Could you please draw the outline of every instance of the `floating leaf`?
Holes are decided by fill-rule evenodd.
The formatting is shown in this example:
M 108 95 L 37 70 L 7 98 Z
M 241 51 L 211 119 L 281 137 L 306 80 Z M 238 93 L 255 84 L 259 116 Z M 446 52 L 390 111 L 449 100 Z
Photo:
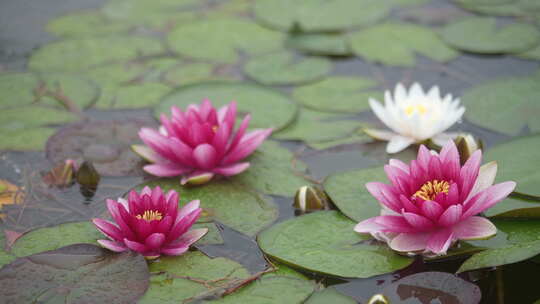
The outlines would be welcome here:
M 253 155 L 249 157 L 250 168 L 243 173 L 232 178 L 234 180 L 249 186 L 263 193 L 268 194 L 292 197 L 298 188 L 305 185 L 310 182 L 297 175 L 295 171 L 300 172 L 305 171 L 306 168 L 304 163 L 300 161 L 295 162 L 296 169 L 292 165 L 294 156 L 291 152 L 284 148 L 280 147 L 278 143 L 270 141 L 265 141 L 256 151 Z
M 184 56 L 197 59 L 207 60 L 224 63 L 233 63 L 237 61 L 239 51 L 251 54 L 255 54 L 278 49 L 283 45 L 284 38 L 283 34 L 271 31 L 251 22 L 236 18 L 225 18 L 221 19 L 206 20 L 188 24 L 179 27 L 169 33 L 168 38 L 169 43 L 173 50 Z
M 5 252 L 6 242 L 4 232 L 3 230 L 0 230 L 0 268 L 4 265 L 9 263 L 15 259 L 16 257 L 6 252 Z
M 292 121 L 296 116 L 297 105 L 278 91 L 273 90 L 260 86 L 240 83 L 218 82 L 210 82 L 187 86 L 176 90 L 164 98 L 162 102 L 155 108 L 155 116 L 158 117 L 162 113 L 170 114 L 171 105 L 175 105 L 185 110 L 189 104 L 198 103 L 207 98 L 213 102 L 214 106 L 219 107 L 234 101 L 238 102 L 238 110 L 242 113 L 249 113 L 253 116 L 249 127 L 256 128 L 266 128 L 271 127 L 275 130 L 281 129 Z
M 534 16 L 540 9 L 537 1 L 533 0 L 455 0 L 462 8 L 485 15 L 502 16 Z
M 466 114 L 466 118 L 472 122 L 481 126 L 508 134 L 515 134 L 522 130 L 526 124 L 533 132 L 540 131 L 540 122 L 537 118 L 540 112 L 540 105 L 537 101 L 537 97 L 540 92 L 540 82 L 538 77 L 514 77 L 512 78 L 500 79 L 472 88 L 464 93 L 462 100 L 467 109 Z
M 524 218 L 540 218 L 540 203 L 534 201 L 530 201 L 522 200 L 514 198 L 508 198 L 498 203 L 484 212 L 486 216 L 491 217 L 511 218 L 515 217 Z
M 119 254 L 115 254 L 93 245 L 85 244 L 77 244 L 18 259 L 0 269 L 0 283 L 3 287 L 0 291 L 0 298 L 7 303 L 15 303 L 19 302 L 28 303 L 48 302 L 75 303 L 134 303 L 145 293 L 149 283 L 149 274 L 145 259 L 140 255 L 130 252 Z
M 79 75 L 70 74 L 50 73 L 39 75 L 32 73 L 7 73 L 0 76 L 0 108 L 12 108 L 25 106 L 49 106 L 59 109 L 73 110 L 74 107 L 79 110 L 86 108 L 95 101 L 99 94 L 97 86 L 88 79 Z M 35 111 L 40 111 L 38 107 Z
M 125 23 L 114 21 L 107 18 L 97 10 L 85 10 L 55 18 L 48 23 L 46 27 L 47 31 L 62 37 L 69 37 L 78 38 L 86 36 L 109 34 L 129 31 L 130 25 Z
M 534 47 L 540 42 L 540 32 L 532 25 L 518 23 L 514 23 L 498 27 L 495 18 L 481 17 L 469 17 L 449 24 L 442 30 L 441 34 L 444 41 L 456 48 L 469 52 L 495 54 L 500 53 L 516 53 L 525 51 Z
M 268 85 L 289 85 L 307 83 L 315 81 L 324 77 L 331 69 L 332 65 L 330 61 L 324 58 L 318 57 L 311 57 L 299 59 L 294 58 L 293 54 L 286 52 L 268 54 L 253 58 L 247 62 L 243 69 L 246 75 L 260 83 Z
M 304 303 L 303 301 L 312 293 L 315 288 L 314 283 L 304 280 L 289 277 L 275 276 L 268 277 L 263 275 L 261 278 L 242 288 L 235 292 L 220 299 L 212 301 L 206 301 L 202 303 L 228 303 L 232 304 L 241 303 L 264 304 L 299 303 Z
M 36 51 L 31 57 L 28 64 L 29 68 L 33 70 L 50 71 L 48 70 L 76 71 L 102 64 L 118 61 L 130 60 L 142 55 L 153 55 L 162 52 L 162 46 L 159 40 L 147 38 L 128 36 L 108 36 L 106 37 L 87 38 L 68 40 L 63 40 L 47 44 Z
M 353 55 L 349 47 L 345 36 L 341 34 L 315 33 L 310 34 L 298 34 L 290 35 L 286 42 L 286 46 L 300 51 L 304 53 L 316 55 L 343 56 Z
M 323 113 L 306 109 L 302 109 L 297 120 L 285 129 L 273 134 L 273 137 L 278 139 L 295 140 L 301 140 L 308 143 L 315 142 L 321 142 L 341 138 L 349 135 L 353 133 L 355 129 L 361 127 L 360 122 L 353 120 L 344 120 L 342 115 Z
M 289 31 L 298 27 L 301 31 L 308 32 L 319 32 L 338 31 L 361 26 L 372 24 L 382 19 L 389 13 L 390 5 L 381 1 L 363 0 L 341 0 L 319 1 L 283 0 L 256 0 L 254 7 L 254 11 L 256 19 L 263 24 L 284 31 Z
M 481 297 L 481 289 L 474 284 L 466 281 L 452 274 L 441 272 L 420 272 L 400 279 L 385 287 L 382 292 L 387 298 L 389 303 L 413 303 L 414 299 L 420 303 L 432 303 L 436 302 L 443 303 L 476 304 L 480 303 Z
M 143 184 L 138 187 L 148 186 L 152 187 L 159 186 L 165 191 L 173 189 L 180 193 L 182 204 L 197 199 L 201 201 L 201 206 L 203 209 L 204 221 L 216 220 L 238 231 L 250 236 L 254 235 L 262 229 L 272 223 L 277 217 L 277 207 L 269 198 L 261 196 L 239 182 L 232 180 L 216 180 L 206 185 L 198 187 L 185 187 L 181 186 L 178 178 L 171 179 L 160 179 Z
M 114 21 L 134 25 L 142 25 L 154 27 L 164 27 L 173 24 L 180 24 L 197 20 L 196 14 L 185 10 L 192 7 L 196 7 L 199 1 L 195 0 L 159 0 L 155 1 L 137 0 L 114 0 L 112 1 L 107 1 L 101 10 L 105 16 Z
M 536 60 L 540 60 L 540 44 L 533 48 L 532 48 L 524 52 L 515 54 L 518 57 L 526 59 Z
M 85 160 L 91 161 L 99 173 L 106 176 L 117 176 L 136 175 L 141 173 L 141 158 L 131 150 L 131 145 L 140 142 L 138 135 L 139 129 L 144 126 L 152 126 L 153 122 L 140 119 L 129 119 L 129 120 L 86 122 L 79 123 L 66 126 L 49 139 L 47 145 L 47 157 L 54 163 L 59 163 L 66 159 L 73 159 L 77 163 L 81 163 Z
M 494 219 L 493 222 L 496 226 L 498 230 L 498 234 L 494 239 L 486 241 L 480 241 L 468 242 L 475 245 L 482 246 L 488 249 L 479 253 L 475 254 L 463 263 L 457 272 L 462 272 L 477 269 L 499 266 L 522 261 L 540 254 L 540 222 L 536 220 L 526 220 Z
M 132 109 L 149 107 L 154 106 L 160 102 L 161 98 L 171 91 L 171 88 L 163 84 L 157 83 L 144 83 L 140 84 L 117 86 L 107 86 L 103 89 L 102 94 L 96 106 L 98 109 Z
M 430 28 L 408 23 L 385 23 L 357 32 L 351 34 L 349 38 L 350 44 L 354 53 L 371 62 L 379 62 L 387 65 L 396 66 L 414 66 L 416 61 L 415 56 L 416 52 L 433 60 L 441 62 L 447 62 L 457 57 L 458 53 L 454 50 L 448 47 Z
M 37 229 L 24 234 L 16 241 L 11 250 L 11 253 L 18 257 L 27 256 L 41 252 L 51 250 L 55 250 L 59 248 L 77 243 L 88 243 L 97 244 L 96 240 L 101 239 L 103 236 L 90 221 L 86 221 L 82 222 L 78 222 L 61 224 L 56 226 Z
M 540 163 L 540 155 L 538 152 L 540 145 L 540 136 L 537 135 L 518 138 L 503 144 L 497 146 L 487 151 L 485 155 L 485 161 L 497 161 L 498 167 L 496 182 L 508 181 L 509 180 L 517 182 L 516 190 L 514 191 L 540 198 L 540 191 L 538 186 L 540 183 L 540 172 L 537 170 Z
M 344 113 L 359 112 L 369 109 L 369 98 L 382 100 L 382 93 L 372 89 L 377 86 L 376 82 L 368 78 L 360 77 L 334 76 L 312 84 L 299 87 L 293 91 L 293 98 L 304 106 L 314 110 L 320 111 Z
M 329 287 L 322 290 L 314 292 L 304 303 L 307 304 L 326 304 L 330 303 L 335 304 L 357 304 L 356 300 L 353 299 L 340 293 L 333 287 Z
M 152 277 L 150 287 L 139 303 L 147 304 L 154 303 L 180 303 L 190 298 L 207 295 L 212 296 L 212 292 L 217 292 L 218 289 L 228 286 L 240 280 L 245 279 L 249 276 L 249 272 L 236 262 L 220 257 L 212 259 L 199 252 L 187 252 L 179 257 L 162 257 L 158 260 L 150 264 L 150 271 L 154 273 L 165 272 L 164 274 L 158 275 Z
M 193 63 L 191 64 L 185 64 L 169 69 L 164 75 L 163 79 L 165 83 L 174 87 L 183 86 L 206 81 L 223 81 L 237 78 L 230 75 L 223 75 L 213 72 L 219 68 L 211 64 L 205 63 Z
M 264 231 L 258 237 L 258 243 L 264 252 L 282 262 L 310 271 L 342 277 L 353 277 L 364 278 L 395 271 L 405 267 L 411 263 L 412 259 L 397 255 L 384 245 L 372 245 L 359 242 L 371 238 L 367 236 L 361 235 L 353 231 L 355 223 L 335 211 L 319 211 L 279 223 Z
M 337 207 L 342 212 L 347 216 L 352 219 L 359 222 L 372 217 L 380 215 L 381 207 L 377 201 L 367 190 L 365 184 L 369 182 L 376 181 L 385 182 L 387 178 L 382 167 L 371 168 L 337 173 L 326 178 L 323 185 L 326 192 Z
M 362 131 L 357 132 L 352 134 L 345 137 L 324 141 L 310 142 L 305 143 L 311 148 L 317 150 L 323 150 L 335 147 L 344 145 L 353 144 L 363 143 L 371 140 L 372 139 Z
M 207 228 L 208 232 L 199 240 L 194 244 L 198 245 L 214 245 L 223 244 L 224 242 L 219 229 L 216 225 L 215 223 L 211 222 L 209 223 L 198 223 L 194 224 L 192 229 Z

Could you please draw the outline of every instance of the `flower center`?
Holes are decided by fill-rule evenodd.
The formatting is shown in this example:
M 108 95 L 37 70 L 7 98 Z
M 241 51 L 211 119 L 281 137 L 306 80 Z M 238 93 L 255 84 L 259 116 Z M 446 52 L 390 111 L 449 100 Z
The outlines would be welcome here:
M 152 210 L 146 210 L 141 216 L 140 214 L 135 217 L 138 219 L 143 219 L 147 221 L 157 220 L 161 220 L 162 219 L 162 215 L 160 212 Z
M 432 200 L 440 193 L 448 193 L 450 186 L 450 185 L 447 181 L 431 180 L 433 181 L 429 181 L 422 185 L 422 187 L 416 192 L 415 192 L 413 196 L 421 198 L 425 200 Z
M 215 134 L 219 128 L 217 125 L 213 125 L 215 126 L 212 126 L 212 130 Z
M 416 112 L 420 114 L 424 114 L 427 112 L 427 108 L 423 105 L 421 104 L 417 104 L 415 105 L 410 105 L 406 107 L 405 108 L 405 113 L 410 116 L 411 115 L 415 112 Z

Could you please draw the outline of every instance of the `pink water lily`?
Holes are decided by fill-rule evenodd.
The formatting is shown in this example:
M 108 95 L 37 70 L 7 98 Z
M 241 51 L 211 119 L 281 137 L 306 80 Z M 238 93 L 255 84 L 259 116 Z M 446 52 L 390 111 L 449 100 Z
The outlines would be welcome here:
M 147 258 L 155 258 L 161 255 L 180 255 L 187 251 L 189 246 L 207 234 L 208 228 L 195 229 L 189 230 L 199 217 L 202 210 L 199 206 L 199 200 L 191 201 L 178 211 L 178 204 L 179 196 L 177 192 L 172 190 L 165 194 L 159 186 L 152 189 L 146 187 L 139 193 L 132 190 L 129 194 L 127 200 L 120 198 L 116 201 L 108 198 L 107 206 L 114 223 L 101 219 L 93 219 L 93 223 L 109 240 L 97 240 L 102 246 L 116 252 L 122 252 L 128 250 L 139 252 Z
M 422 252 L 426 254 L 444 255 L 452 244 L 458 240 L 484 239 L 496 235 L 496 227 L 487 219 L 477 215 L 508 196 L 516 186 L 516 182 L 508 181 L 493 185 L 497 170 L 497 165 L 494 161 L 481 166 L 482 150 L 475 151 L 462 167 L 458 151 L 453 141 L 448 141 L 439 153 L 430 152 L 424 145 L 420 146 L 417 158 L 408 165 L 398 160 L 391 159 L 384 169 L 391 183 L 390 185 L 378 182 L 367 183 L 366 187 L 382 206 L 381 215 L 363 221 L 356 225 L 354 230 L 360 233 L 369 233 L 377 239 L 387 242 L 392 249 L 402 252 Z
M 249 114 L 245 116 L 238 129 L 235 131 L 237 107 L 234 101 L 218 110 L 215 109 L 209 100 L 205 100 L 199 105 L 190 105 L 184 112 L 174 105 L 171 110 L 172 114 L 170 120 L 165 114 L 161 115 L 161 126 L 158 131 L 150 128 L 142 128 L 139 133 L 140 137 L 147 146 L 134 146 L 132 150 L 154 164 L 144 166 L 145 171 L 153 175 L 163 177 L 183 176 L 180 183 L 199 184 L 207 182 L 215 175 L 230 176 L 241 173 L 249 167 L 249 162 L 241 161 L 251 154 L 271 133 L 273 129 L 262 129 L 246 132 L 251 118 Z

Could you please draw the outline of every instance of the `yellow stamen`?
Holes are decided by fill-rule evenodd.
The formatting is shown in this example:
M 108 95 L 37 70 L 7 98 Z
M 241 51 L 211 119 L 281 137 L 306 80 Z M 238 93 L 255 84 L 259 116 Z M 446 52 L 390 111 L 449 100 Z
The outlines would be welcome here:
M 419 112 L 418 113 L 423 115 L 424 114 L 427 112 L 427 108 L 423 105 L 421 104 L 417 104 L 415 105 L 410 105 L 405 108 L 405 113 L 410 116 L 411 115 L 415 112 Z
M 139 219 L 143 219 L 147 221 L 157 220 L 161 220 L 162 219 L 162 215 L 160 212 L 152 210 L 147 210 L 141 215 L 137 215 L 136 218 Z
M 413 195 L 413 196 L 421 198 L 425 200 L 432 200 L 440 193 L 448 193 L 450 186 L 450 185 L 447 181 L 443 181 L 434 180 L 427 182 Z
M 214 125 L 212 128 L 212 130 L 215 134 L 219 128 L 217 125 Z

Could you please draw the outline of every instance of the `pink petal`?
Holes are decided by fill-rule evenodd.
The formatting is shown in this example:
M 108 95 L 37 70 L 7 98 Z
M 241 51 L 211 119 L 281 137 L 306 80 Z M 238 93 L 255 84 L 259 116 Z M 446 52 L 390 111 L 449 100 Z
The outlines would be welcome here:
M 497 233 L 497 229 L 494 224 L 487 219 L 482 217 L 477 216 L 473 216 L 464 220 L 457 224 L 452 228 L 456 239 L 467 240 L 473 240 L 486 239 L 496 234 Z
M 435 201 L 431 201 L 427 200 L 429 201 L 424 201 L 421 205 L 421 209 L 423 214 L 428 218 L 436 221 L 443 212 L 444 210 L 442 206 L 440 205 Z
M 476 181 L 478 174 L 482 157 L 481 150 L 477 150 L 472 154 L 464 165 L 461 169 L 460 174 L 461 189 L 460 190 L 460 200 L 463 201 L 468 197 L 470 192 Z
M 181 165 L 187 167 L 193 167 L 194 163 L 193 155 L 193 149 L 189 146 L 177 138 L 170 138 L 171 148 L 174 159 L 177 162 Z
M 120 241 L 124 238 L 124 237 L 120 229 L 115 225 L 109 222 L 98 218 L 96 218 L 92 220 L 92 221 L 97 228 L 104 234 L 113 240 Z
M 165 235 L 162 233 L 152 233 L 152 234 L 148 236 L 145 240 L 145 246 L 150 250 L 155 250 L 160 248 L 165 241 Z
M 161 156 L 168 159 L 172 156 L 171 152 L 169 148 L 169 140 L 164 136 L 158 132 L 152 129 L 148 128 L 141 128 L 138 134 L 142 141 Z
M 410 225 L 416 229 L 421 230 L 427 230 L 433 228 L 434 225 L 432 221 L 431 221 L 427 218 L 418 214 L 406 212 L 405 213 L 404 211 L 403 216 L 405 219 Z
M 443 228 L 431 234 L 427 242 L 426 249 L 438 255 L 445 255 L 453 240 L 453 234 L 452 229 L 448 228 Z
M 355 225 L 354 230 L 355 231 L 359 233 L 372 233 L 380 231 L 384 229 L 386 227 L 383 225 L 381 225 L 377 223 L 376 222 L 377 217 L 373 217 L 365 220 Z
M 265 129 L 253 131 L 247 134 L 243 137 L 238 145 L 228 153 L 226 157 L 224 158 L 223 163 L 225 165 L 234 163 L 248 156 L 272 133 L 272 129 Z
M 405 218 L 401 216 L 384 215 L 382 216 L 375 217 L 375 222 L 380 225 L 384 226 L 383 232 L 387 232 L 406 233 L 416 232 L 416 229 L 411 226 L 405 219 Z
M 149 251 L 147 247 L 144 245 L 138 242 L 128 240 L 126 237 L 124 240 L 124 244 L 130 249 L 132 250 L 140 253 L 143 254 L 148 251 Z
M 449 207 L 448 207 L 440 217 L 438 223 L 439 225 L 446 226 L 451 226 L 455 224 L 460 221 L 462 214 L 462 205 L 453 205 Z
M 181 244 L 185 246 L 189 246 L 194 243 L 200 239 L 208 232 L 208 228 L 202 228 L 198 229 L 193 229 L 183 234 L 178 240 L 173 243 L 177 243 Z
M 247 114 L 242 121 L 232 140 L 227 148 L 227 151 L 231 151 L 231 150 L 235 149 L 239 142 L 241 141 L 245 134 L 245 132 L 249 124 L 251 119 L 251 115 Z
M 491 186 L 477 194 L 476 196 L 471 199 L 471 202 L 467 202 L 465 206 L 466 211 L 464 212 L 463 217 L 464 218 L 478 214 L 491 207 L 505 198 L 515 189 L 516 183 L 512 181 L 508 181 Z M 481 197 L 481 199 L 479 198 L 475 201 L 474 201 L 476 197 Z
M 226 176 L 232 176 L 241 173 L 250 167 L 250 163 L 248 162 L 240 162 L 242 163 L 231 164 L 233 165 L 224 166 L 213 169 L 213 173 L 221 175 Z
M 407 174 L 409 174 L 409 170 L 410 170 L 409 166 L 400 160 L 396 159 L 390 159 L 389 161 L 389 165 L 400 169 L 406 173 Z
M 159 162 L 165 162 L 166 160 L 153 150 L 150 147 L 142 145 L 131 145 L 131 149 L 138 155 L 147 161 L 152 163 Z
M 229 132 L 230 128 L 227 123 L 223 123 L 223 124 L 219 126 L 215 133 L 212 141 L 212 145 L 216 150 L 219 159 L 221 159 L 225 153 L 227 148 L 227 144 L 229 140 L 230 134 Z
M 177 218 L 178 220 L 183 218 L 187 215 L 193 212 L 199 208 L 200 206 L 200 200 L 193 200 L 182 207 L 179 212 Z
M 390 241 L 389 246 L 394 250 L 402 252 L 409 252 L 422 251 L 426 248 L 428 239 L 430 235 L 429 233 L 422 232 L 420 233 L 400 233 Z
M 171 229 L 168 235 L 167 236 L 167 242 L 173 242 L 177 239 L 183 234 L 190 229 L 192 225 L 196 222 L 199 217 L 201 212 L 202 212 L 202 209 L 196 209 L 196 210 L 182 218 L 182 220 L 177 222 Z
M 97 240 L 98 243 L 102 246 L 112 251 L 117 252 L 122 252 L 127 250 L 128 248 L 123 245 L 122 243 L 109 240 Z
M 189 246 L 180 246 L 178 247 L 174 247 L 162 248 L 160 251 L 161 253 L 165 255 L 176 256 L 180 255 L 186 252 L 189 248 Z
M 408 199 L 405 195 L 401 194 L 400 195 L 399 197 L 401 204 L 402 202 L 402 206 L 406 212 L 419 213 L 420 213 L 420 209 Z
M 417 158 L 418 164 L 422 169 L 427 170 L 429 165 L 430 159 L 431 161 L 432 156 L 429 150 L 423 145 L 422 144 L 419 148 Z
M 398 199 L 392 193 L 390 186 L 383 183 L 377 182 L 370 182 L 366 184 L 367 191 L 372 195 L 382 204 L 395 212 L 400 213 L 402 208 Z
M 193 150 L 193 157 L 199 169 L 207 170 L 215 167 L 217 160 L 217 153 L 215 149 L 211 145 L 207 144 L 202 144 L 198 146 Z
M 178 176 L 192 170 L 192 169 L 184 167 L 179 165 L 173 164 L 152 164 L 150 165 L 146 165 L 143 167 L 144 171 L 152 175 L 162 177 L 169 177 Z
M 493 185 L 496 175 L 498 167 L 496 162 L 492 161 L 481 166 L 479 170 L 478 176 L 472 190 L 471 191 L 468 198 L 470 198 L 475 195 L 481 191 L 486 189 L 492 185 Z
M 187 185 L 185 184 L 192 185 L 200 185 L 206 183 L 212 179 L 214 175 L 212 172 L 200 171 L 195 171 L 187 176 L 182 178 L 180 183 L 182 184 L 180 185 Z
M 135 238 L 135 235 L 129 226 L 127 221 L 124 219 L 124 215 L 127 215 L 127 213 L 124 209 L 124 213 L 122 213 L 119 208 L 126 208 L 121 205 L 113 200 L 107 199 L 106 201 L 109 212 L 123 234 L 124 235 L 129 238 Z M 119 239 L 117 240 L 120 241 L 124 238 L 123 237 Z

